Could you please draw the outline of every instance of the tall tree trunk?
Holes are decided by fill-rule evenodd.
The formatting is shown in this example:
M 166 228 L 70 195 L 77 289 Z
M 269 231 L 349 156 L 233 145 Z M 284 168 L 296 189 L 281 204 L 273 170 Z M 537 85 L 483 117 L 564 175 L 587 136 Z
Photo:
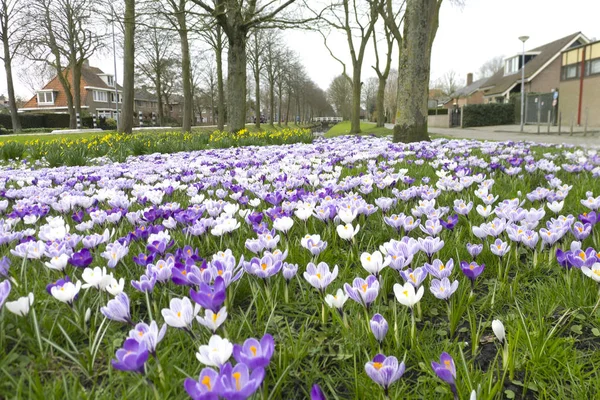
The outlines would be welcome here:
M 427 128 L 427 107 L 430 73 L 431 47 L 437 30 L 439 7 L 438 0 L 408 0 L 404 18 L 404 37 L 400 51 L 400 58 L 398 88 L 398 107 L 396 117 L 396 124 L 394 128 L 394 142 L 415 142 L 429 139 Z
M 288 126 L 289 117 L 290 113 L 291 97 L 291 90 L 288 90 L 287 95 L 287 101 L 285 119 L 285 125 Z
M 81 70 L 82 66 L 76 60 L 72 66 L 73 80 L 72 84 L 73 90 L 73 100 L 75 112 L 76 116 L 79 115 L 81 123 L 81 76 L 82 72 Z
M 246 116 L 246 101 L 247 97 L 246 78 L 246 43 L 247 39 L 245 30 L 235 27 L 228 34 L 229 44 L 228 59 L 227 104 L 227 111 L 229 123 L 228 126 L 230 132 L 236 132 L 245 128 Z
M 179 27 L 179 33 L 181 45 L 182 59 L 182 76 L 184 100 L 182 128 L 182 132 L 190 132 L 193 115 L 193 97 L 191 81 L 191 67 L 189 46 L 187 26 L 185 10 L 185 0 L 180 0 L 180 11 L 177 16 Z
M 16 104 L 16 100 L 14 90 L 14 85 L 12 73 L 12 64 L 11 66 L 12 59 L 9 46 L 8 39 L 8 29 L 6 23 L 3 26 L 3 35 L 2 37 L 6 39 L 3 40 L 4 54 L 4 64 L 7 82 L 7 91 L 10 111 L 11 115 L 11 119 L 12 127 L 14 133 L 19 133 L 21 130 L 21 124 L 18 116 Z
M 274 126 L 274 111 L 275 103 L 274 99 L 275 95 L 274 83 L 272 80 L 269 84 L 269 90 L 270 110 L 269 119 L 271 126 Z
M 124 55 L 123 59 L 124 65 L 123 88 L 123 101 L 121 109 L 121 117 L 119 120 L 119 133 L 131 133 L 133 128 L 134 116 L 134 88 L 135 58 L 135 0 L 125 0 L 124 29 Z
M 221 27 L 217 25 L 217 45 L 215 49 L 216 56 L 217 72 L 217 87 L 218 97 L 217 104 L 218 120 L 217 127 L 218 125 L 218 130 L 223 131 L 225 122 L 225 104 L 224 85 L 222 63 L 222 58 L 223 46 L 221 32 Z
M 278 86 L 278 126 L 281 126 L 282 118 L 282 86 L 280 83 Z
M 361 78 L 361 68 L 360 64 L 356 64 L 353 68 L 352 87 L 352 101 L 351 122 L 351 126 L 350 133 L 357 134 L 361 132 L 360 125 L 361 98 L 361 92 L 362 84 L 360 80 Z
M 157 72 L 155 82 L 156 91 L 158 100 L 157 109 L 158 125 L 161 126 L 163 125 L 164 115 L 164 110 L 161 93 L 162 93 L 162 80 L 159 72 Z
M 255 125 L 257 130 L 261 130 L 261 115 L 260 86 L 260 70 L 259 53 L 258 32 L 255 37 L 254 44 L 255 46 L 254 51 L 253 70 L 255 82 Z
M 383 127 L 385 124 L 384 97 L 385 99 L 385 89 L 387 81 L 387 77 L 379 76 L 379 80 L 376 103 L 377 117 L 377 122 L 376 127 Z

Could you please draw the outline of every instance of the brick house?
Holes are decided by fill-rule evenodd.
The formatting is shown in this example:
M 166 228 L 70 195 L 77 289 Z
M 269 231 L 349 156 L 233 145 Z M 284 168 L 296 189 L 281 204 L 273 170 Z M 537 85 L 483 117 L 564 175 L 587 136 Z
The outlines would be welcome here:
M 525 52 L 525 91 L 531 93 L 547 93 L 557 90 L 560 84 L 561 58 L 561 52 L 590 42 L 580 31 L 562 38 Z M 504 67 L 486 81 L 480 89 L 483 93 L 485 103 L 495 102 L 500 103 L 507 102 L 512 94 L 521 92 L 521 70 L 523 62 L 522 54 L 516 54 L 504 59 Z
M 470 104 L 484 104 L 484 96 L 480 88 L 485 85 L 489 78 L 483 78 L 473 82 L 473 73 L 467 73 L 466 86 L 451 94 L 450 99 L 445 102 L 444 107 L 448 109 L 456 107 L 459 107 Z
M 563 123 L 581 125 L 600 126 L 600 91 L 600 40 L 563 51 L 560 58 L 561 62 L 558 104 Z
M 95 114 L 101 117 L 107 117 L 114 118 L 116 113 L 115 92 L 115 88 L 114 75 L 105 73 L 100 68 L 92 67 L 85 61 L 81 71 L 81 110 L 91 114 Z M 19 109 L 19 112 L 37 112 L 66 113 L 68 112 L 67 102 L 65 92 L 57 76 L 45 85 L 42 89 L 38 90 L 36 94 Z M 67 70 L 66 77 L 72 88 L 73 80 L 73 76 L 71 72 Z M 117 84 L 118 101 L 121 103 L 121 99 L 122 87 Z

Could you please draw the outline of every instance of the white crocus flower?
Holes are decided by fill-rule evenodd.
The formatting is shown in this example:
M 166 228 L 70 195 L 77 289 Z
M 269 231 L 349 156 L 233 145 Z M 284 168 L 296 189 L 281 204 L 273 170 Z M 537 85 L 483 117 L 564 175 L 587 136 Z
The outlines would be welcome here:
M 360 260 L 363 267 L 366 271 L 377 276 L 381 271 L 384 268 L 390 264 L 391 258 L 384 261 L 382 253 L 380 251 L 376 251 L 371 254 L 364 252 L 361 255 Z
M 499 319 L 498 321 L 497 319 L 492 321 L 492 329 L 494 333 L 500 342 L 503 343 L 505 340 L 505 329 L 503 324 Z
M 354 237 L 358 232 L 360 228 L 360 225 L 357 225 L 355 229 L 351 224 L 347 223 L 349 224 L 343 225 L 337 225 L 336 230 L 341 239 L 348 240 L 352 240 Z
M 554 202 L 546 204 L 548 208 L 549 209 L 553 212 L 555 213 L 559 213 L 563 208 L 564 204 L 564 201 L 559 201 L 561 202 L 555 201 Z
M 595 281 L 600 283 L 600 263 L 594 263 L 591 268 L 582 265 L 581 270 L 583 274 L 591 278 Z
M 230 359 L 233 351 L 233 344 L 227 339 L 214 334 L 210 339 L 208 345 L 202 345 L 199 347 L 199 351 L 196 355 L 197 359 L 203 364 L 209 366 L 220 367 Z
M 411 308 L 420 301 L 424 293 L 424 288 L 425 287 L 421 286 L 416 293 L 415 288 L 410 282 L 406 282 L 403 286 L 397 283 L 393 286 L 394 293 L 399 303 Z
M 5 302 L 5 306 L 7 310 L 17 315 L 21 316 L 25 316 L 29 313 L 30 307 L 33 303 L 34 297 L 33 293 L 29 293 L 28 296 L 21 297 L 15 301 Z
M 285 216 L 283 217 L 277 218 L 273 223 L 273 227 L 277 230 L 286 233 L 290 230 L 294 223 L 293 219 L 289 217 Z
M 176 298 L 171 299 L 169 308 L 162 309 L 161 313 L 167 325 L 177 328 L 182 328 L 189 329 L 192 323 L 194 318 L 200 311 L 200 307 L 197 303 L 194 307 L 189 298 L 183 297 L 182 299 Z
M 216 314 L 212 310 L 206 309 L 204 317 L 196 316 L 196 320 L 202 325 L 208 328 L 214 333 L 225 321 L 228 315 L 224 305 Z
M 112 295 L 115 296 L 123 292 L 124 288 L 124 282 L 125 284 L 124 278 L 120 278 L 118 281 L 114 278 L 113 278 L 108 286 L 106 286 L 105 290 Z
M 71 305 L 75 297 L 79 292 L 82 286 L 81 281 L 77 281 L 75 284 L 71 282 L 65 282 L 61 287 L 55 286 L 51 288 L 51 295 L 58 300 L 67 303 Z
M 349 298 L 346 294 L 342 289 L 338 289 L 335 295 L 327 294 L 324 299 L 326 304 L 331 308 L 336 308 L 339 310 L 341 310 L 344 304 L 348 299 Z
M 89 268 L 89 267 L 84 269 L 82 276 L 82 278 L 86 283 L 82 285 L 82 289 L 87 289 L 93 287 L 97 289 L 104 290 L 110 285 L 113 279 L 112 274 L 107 274 L 106 267 L 100 268 L 101 267 Z
M 50 261 L 49 262 L 45 262 L 46 267 L 50 268 L 51 269 L 59 271 L 63 271 L 67 265 L 69 260 L 69 256 L 66 254 L 60 254 L 62 255 L 52 257 Z
M 343 208 L 339 210 L 338 215 L 339 219 L 342 221 L 346 224 L 351 224 L 357 216 L 358 214 L 356 209 L 352 210 L 352 209 Z

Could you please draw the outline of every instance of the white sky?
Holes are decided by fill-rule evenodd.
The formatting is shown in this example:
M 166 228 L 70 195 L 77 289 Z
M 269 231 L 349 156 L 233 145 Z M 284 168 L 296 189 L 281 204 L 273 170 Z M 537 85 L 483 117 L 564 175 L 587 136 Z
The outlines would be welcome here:
M 465 7 L 456 7 L 446 0 L 441 11 L 440 24 L 433 48 L 431 77 L 433 81 L 453 69 L 463 81 L 468 72 L 477 73 L 481 65 L 490 58 L 500 55 L 508 56 L 521 52 L 521 43 L 517 37 L 524 35 L 531 36 L 525 47 L 530 49 L 579 31 L 583 32 L 587 37 L 600 39 L 600 0 L 465 0 Z M 287 44 L 298 53 L 309 75 L 321 88 L 326 89 L 333 78 L 342 72 L 341 65 L 331 57 L 323 44 L 322 36 L 316 32 L 298 31 L 285 31 L 284 36 Z M 336 55 L 350 65 L 350 61 L 346 39 L 341 33 L 333 32 L 328 43 Z M 369 43 L 363 66 L 363 81 L 375 75 L 371 67 L 375 60 L 372 44 Z M 91 63 L 109 73 L 113 72 L 112 54 L 92 58 Z M 19 82 L 15 72 L 16 88 L 17 96 L 30 97 L 28 89 Z M 0 68 L 0 93 L 6 93 L 6 82 L 3 68 Z M 119 83 L 122 75 L 122 61 L 118 60 Z M 392 66 L 396 67 L 398 54 L 394 54 Z M 12 69 L 17 70 L 20 65 L 15 65 Z

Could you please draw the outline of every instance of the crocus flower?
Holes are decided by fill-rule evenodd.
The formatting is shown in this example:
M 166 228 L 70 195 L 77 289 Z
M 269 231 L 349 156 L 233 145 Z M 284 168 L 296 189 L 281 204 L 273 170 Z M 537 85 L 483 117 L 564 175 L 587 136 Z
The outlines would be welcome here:
M 69 257 L 67 254 L 63 253 L 64 254 L 57 255 L 51 258 L 52 259 L 48 262 L 44 262 L 45 266 L 49 268 L 54 270 L 63 271 L 68 263 L 69 259 Z
M 326 400 L 326 398 L 321 388 L 318 384 L 314 384 L 311 389 L 310 396 L 310 400 Z
M 346 295 L 342 289 L 338 289 L 335 295 L 327 294 L 324 299 L 325 303 L 331 308 L 335 308 L 341 313 L 343 306 L 349 297 Z
M 216 313 L 209 309 L 206 309 L 204 317 L 196 316 L 196 320 L 202 325 L 206 327 L 215 333 L 218 328 L 224 323 L 228 315 L 225 306 L 224 306 Z
M 456 225 L 458 222 L 458 215 L 454 214 L 456 215 L 449 216 L 448 220 L 447 221 L 443 220 L 440 220 L 440 224 L 446 229 L 451 230 L 453 230 Z
M 475 244 L 467 243 L 466 248 L 467 246 L 467 250 L 469 253 L 473 258 L 474 259 L 481 253 L 483 249 L 483 245 L 481 244 Z
M 427 269 L 424 267 L 420 267 L 415 269 L 408 269 L 404 271 L 400 271 L 400 274 L 405 281 L 410 283 L 416 288 L 420 287 L 420 286 L 423 281 L 428 275 Z
M 444 241 L 437 237 L 433 238 L 432 237 L 428 237 L 424 239 L 422 238 L 418 238 L 418 242 L 420 250 L 422 251 L 431 259 L 433 255 L 443 248 L 444 244 Z
M 273 228 L 279 231 L 286 233 L 290 230 L 294 223 L 293 219 L 289 217 L 285 216 L 278 218 L 273 222 Z
M 190 288 L 190 296 L 194 301 L 205 309 L 209 309 L 216 313 L 221 307 L 226 297 L 226 288 L 224 280 L 221 276 L 217 276 L 214 281 L 214 285 L 211 286 L 205 283 L 201 283 L 198 292 Z
M 410 282 L 406 282 L 403 286 L 397 283 L 393 286 L 394 293 L 399 303 L 400 303 L 412 309 L 421 299 L 424 293 L 424 288 L 422 285 L 415 293 L 415 288 Z
M 131 285 L 137 290 L 143 292 L 152 292 L 157 281 L 155 272 L 150 274 L 145 274 L 140 277 L 139 281 L 131 280 Z
M 10 259 L 6 256 L 5 256 L 0 259 L 0 276 L 7 277 L 8 277 L 8 272 L 11 264 Z
M 221 369 L 220 382 L 220 395 L 224 398 L 230 400 L 244 400 L 252 396 L 262 383 L 265 375 L 265 372 L 263 368 L 254 369 L 250 375 L 248 366 L 242 363 L 232 367 L 230 363 L 228 363 Z
M 360 225 L 357 225 L 355 229 L 350 223 L 345 224 L 347 225 L 337 225 L 336 230 L 341 239 L 346 240 L 352 240 L 354 237 L 358 232 L 360 228 Z
M 176 298 L 172 298 L 170 302 L 170 308 L 164 308 L 161 312 L 166 324 L 173 327 L 189 330 L 194 318 L 200 311 L 200 306 L 198 305 L 193 306 L 189 298 L 183 297 L 182 299 Z
M 194 400 L 218 400 L 218 390 L 220 386 L 219 379 L 219 373 L 211 368 L 203 368 L 199 375 L 198 381 L 187 377 L 184 382 L 184 387 L 189 396 Z
M 119 322 L 124 322 L 132 324 L 130 312 L 130 302 L 128 296 L 124 293 L 120 293 L 108 302 L 106 306 L 101 307 L 100 311 L 105 317 L 111 320 Z
M 449 300 L 450 296 L 457 290 L 459 284 L 458 280 L 454 280 L 451 284 L 449 279 L 446 277 L 440 280 L 438 279 L 432 279 L 430 289 L 433 295 L 439 299 L 445 300 Z
M 134 329 L 130 330 L 129 337 L 141 343 L 144 343 L 148 351 L 152 354 L 156 354 L 156 347 L 159 342 L 163 339 L 166 333 L 167 328 L 167 324 L 163 324 L 159 331 L 158 324 L 154 321 L 151 321 L 150 325 L 143 323 L 139 323 L 135 325 Z
M 460 266 L 462 271 L 466 277 L 470 279 L 473 285 L 478 276 L 484 271 L 485 264 L 478 264 L 475 262 L 468 263 L 465 261 L 461 261 Z
M 124 282 L 125 284 L 124 278 L 119 278 L 121 279 L 117 280 L 113 278 L 108 286 L 105 288 L 107 292 L 114 296 L 118 294 L 123 292 L 124 286 Z
M 576 239 L 580 241 L 585 239 L 591 234 L 592 228 L 592 224 L 590 223 L 586 223 L 584 224 L 578 221 L 573 224 L 570 229 Z
M 405 366 L 404 362 L 398 363 L 397 357 L 391 356 L 387 357 L 382 354 L 377 354 L 373 359 L 365 364 L 365 370 L 367 374 L 372 380 L 383 388 L 386 396 L 388 395 L 389 387 L 395 382 L 402 377 L 405 371 Z
M 355 278 L 351 287 L 348 283 L 344 283 L 344 290 L 349 297 L 358 303 L 363 305 L 368 308 L 370 305 L 376 298 L 379 292 L 379 287 L 380 285 L 378 279 L 374 275 L 370 275 L 365 279 L 359 278 Z
M 382 254 L 380 251 L 376 251 L 371 254 L 364 252 L 361 255 L 360 260 L 363 267 L 367 272 L 376 276 L 379 276 L 381 270 L 390 264 L 391 260 L 386 258 L 385 262 Z
M 33 293 L 29 293 L 28 296 L 21 297 L 15 301 L 5 302 L 5 306 L 8 311 L 19 316 L 25 316 L 29 313 L 30 307 L 33 303 L 34 297 Z
M 66 303 L 72 305 L 74 301 L 82 286 L 81 281 L 77 281 L 74 285 L 72 282 L 65 282 L 61 285 L 56 285 L 51 287 L 51 295 L 58 300 Z
M 389 327 L 388 323 L 385 319 L 381 314 L 377 313 L 371 318 L 370 323 L 370 327 L 376 339 L 381 344 L 387 333 Z
M 11 284 L 9 280 L 5 280 L 0 283 L 0 309 L 1 309 L 11 291 Z
M 490 245 L 490 249 L 492 253 L 500 257 L 502 257 L 510 251 L 510 247 L 507 242 L 504 242 L 500 239 L 496 239 L 494 243 Z
M 600 261 L 598 258 L 597 253 L 593 248 L 589 247 L 584 251 L 580 249 L 578 250 L 567 253 L 567 258 L 570 264 L 577 268 L 580 268 L 584 266 L 589 267 Z
M 600 283 L 600 262 L 595 262 L 591 267 L 583 266 L 581 268 L 582 273 L 588 277 L 592 278 L 596 282 Z
M 283 265 L 282 261 L 274 259 L 271 255 L 266 255 L 259 259 L 256 257 L 252 258 L 249 262 L 245 262 L 243 266 L 245 271 L 260 278 L 265 279 L 275 275 L 280 271 Z
M 196 354 L 197 359 L 203 364 L 210 366 L 220 367 L 227 362 L 231 356 L 233 351 L 233 346 L 229 340 L 216 335 L 212 335 L 207 345 L 201 345 L 198 352 Z
M 233 348 L 233 356 L 236 361 L 247 365 L 250 370 L 254 370 L 258 368 L 266 368 L 269 364 L 274 352 L 274 338 L 269 334 L 265 334 L 259 343 L 258 339 L 250 338 L 245 341 L 243 345 L 235 344 Z
M 113 279 L 112 274 L 107 274 L 106 267 L 101 268 L 99 267 L 91 268 L 87 267 L 89 268 L 85 268 L 82 274 L 82 278 L 86 283 L 82 285 L 82 289 L 87 289 L 91 287 L 101 290 L 105 290 L 107 286 L 111 284 Z
M 283 263 L 282 272 L 283 276 L 287 283 L 295 276 L 298 270 L 298 265 L 296 264 L 292 264 L 285 262 Z
M 495 335 L 501 343 L 503 343 L 505 339 L 505 329 L 503 323 L 499 320 L 496 319 L 492 321 L 492 329 Z
M 73 253 L 69 259 L 69 263 L 75 267 L 84 268 L 88 266 L 93 262 L 93 258 L 89 249 L 85 248 L 77 252 Z
M 317 265 L 310 263 L 308 264 L 306 270 L 303 275 L 310 285 L 317 289 L 323 293 L 329 284 L 337 277 L 338 273 L 338 267 L 336 264 L 331 272 L 329 269 L 329 265 L 324 262 L 321 262 Z
M 149 355 L 147 348 L 143 342 L 139 342 L 132 338 L 128 338 L 121 349 L 117 350 L 116 354 L 116 358 L 111 361 L 114 368 L 123 371 L 131 371 L 143 374 L 144 372 L 144 367 Z
M 454 362 L 451 356 L 447 353 L 443 352 L 440 357 L 440 363 L 433 361 L 431 363 L 432 368 L 436 375 L 445 382 L 449 384 L 456 398 L 456 389 L 455 384 L 456 374 L 456 370 Z

